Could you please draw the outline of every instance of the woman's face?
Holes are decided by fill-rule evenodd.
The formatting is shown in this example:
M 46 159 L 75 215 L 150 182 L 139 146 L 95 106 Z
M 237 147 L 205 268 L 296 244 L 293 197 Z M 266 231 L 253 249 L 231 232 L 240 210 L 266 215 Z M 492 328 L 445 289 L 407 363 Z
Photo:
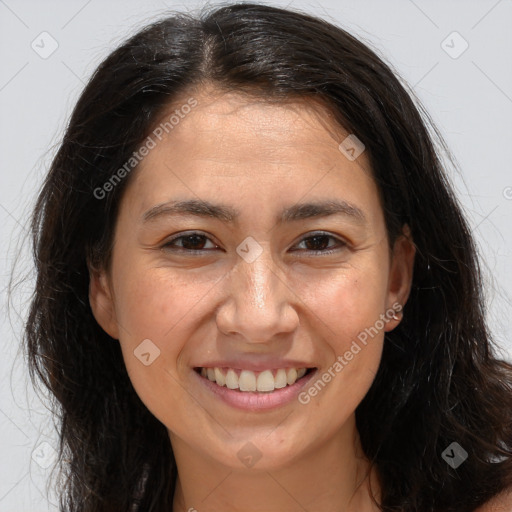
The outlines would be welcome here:
M 390 252 L 381 204 L 365 152 L 351 160 L 337 147 L 347 136 L 331 120 L 328 113 L 307 103 L 270 104 L 237 95 L 204 90 L 194 95 L 197 105 L 184 109 L 188 96 L 163 118 L 164 122 L 178 108 L 180 120 L 160 139 L 153 135 L 153 144 L 124 193 L 119 209 L 110 272 L 92 273 L 90 299 L 97 320 L 112 337 L 119 339 L 127 371 L 142 402 L 168 428 L 173 447 L 185 446 L 207 459 L 238 469 L 257 459 L 259 469 L 283 467 L 343 432 L 372 383 L 379 365 L 385 332 L 395 328 L 399 321 L 392 318 L 391 306 L 405 303 L 409 290 L 414 249 L 403 237 Z M 294 370 L 312 369 L 297 381 Z M 199 368 L 209 368 L 212 379 L 201 375 Z

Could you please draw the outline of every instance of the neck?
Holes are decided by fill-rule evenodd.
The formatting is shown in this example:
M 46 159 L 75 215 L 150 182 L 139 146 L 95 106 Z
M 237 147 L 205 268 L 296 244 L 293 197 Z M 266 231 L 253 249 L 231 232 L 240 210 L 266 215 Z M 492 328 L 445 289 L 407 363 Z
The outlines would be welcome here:
M 353 415 L 334 436 L 310 444 L 308 450 L 279 467 L 266 468 L 263 464 L 256 463 L 252 468 L 229 467 L 219 463 L 205 454 L 199 452 L 171 434 L 171 440 L 179 475 L 177 479 L 172 512 L 240 512 L 257 512 L 263 510 L 270 512 L 292 511 L 303 512 L 307 510 L 313 512 L 372 512 L 380 510 L 371 499 L 370 486 L 376 499 L 380 500 L 380 485 L 374 468 L 370 475 L 369 461 L 364 457 Z

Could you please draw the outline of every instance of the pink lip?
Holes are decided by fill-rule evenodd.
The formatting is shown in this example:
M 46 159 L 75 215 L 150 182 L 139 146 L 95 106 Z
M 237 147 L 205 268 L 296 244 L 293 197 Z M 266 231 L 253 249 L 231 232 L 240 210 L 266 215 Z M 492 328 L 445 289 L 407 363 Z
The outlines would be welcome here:
M 273 409 L 284 405 L 293 401 L 319 370 L 315 369 L 297 381 L 292 385 L 269 392 L 242 392 L 237 390 L 233 390 L 223 386 L 222 387 L 199 374 L 195 371 L 192 372 L 195 378 L 199 379 L 199 384 L 211 392 L 225 403 L 233 407 L 247 411 L 259 411 Z

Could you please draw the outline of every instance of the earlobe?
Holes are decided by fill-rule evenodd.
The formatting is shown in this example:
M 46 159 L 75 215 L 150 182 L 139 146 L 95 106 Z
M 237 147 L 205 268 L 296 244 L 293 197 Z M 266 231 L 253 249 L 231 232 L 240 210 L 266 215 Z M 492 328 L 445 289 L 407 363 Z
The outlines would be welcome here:
M 113 298 L 109 285 L 108 278 L 104 270 L 97 270 L 89 267 L 89 274 L 90 278 L 89 287 L 89 301 L 94 316 L 97 322 L 108 335 L 115 339 L 119 339 L 119 334 L 118 330 Z
M 396 312 L 387 324 L 386 331 L 392 330 L 400 323 L 402 316 L 402 311 L 407 301 L 410 294 L 412 284 L 414 263 L 416 248 L 412 239 L 409 226 L 406 223 L 403 228 L 403 233 L 396 239 L 393 249 L 388 286 L 388 308 L 392 309 Z

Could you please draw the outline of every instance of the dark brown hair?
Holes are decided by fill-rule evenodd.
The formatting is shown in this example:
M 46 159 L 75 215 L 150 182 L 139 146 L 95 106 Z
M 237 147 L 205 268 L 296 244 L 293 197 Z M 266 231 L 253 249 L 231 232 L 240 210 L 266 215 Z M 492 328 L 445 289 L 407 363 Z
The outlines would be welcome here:
M 406 222 L 417 249 L 412 289 L 402 323 L 385 337 L 382 361 L 373 385 L 357 409 L 356 418 L 363 449 L 382 477 L 382 511 L 421 512 L 470 512 L 512 484 L 512 366 L 497 358 L 485 321 L 480 272 L 470 230 L 449 183 L 433 139 L 449 155 L 445 143 L 418 100 L 402 86 L 395 73 L 374 51 L 341 28 L 304 13 L 261 5 L 237 4 L 205 9 L 197 16 L 173 14 L 144 28 L 111 53 L 97 69 L 80 96 L 38 198 L 32 218 L 33 251 L 38 278 L 26 325 L 25 338 L 32 379 L 39 377 L 54 397 L 55 411 L 60 421 L 60 454 L 65 484 L 61 496 L 61 510 L 127 512 L 137 501 L 142 511 L 171 511 L 176 469 L 167 429 L 147 410 L 130 383 L 119 346 L 96 324 L 88 300 L 89 275 L 87 262 L 108 266 L 119 200 L 135 169 L 100 200 L 93 192 L 106 183 L 138 148 L 164 110 L 178 95 L 209 82 L 222 89 L 274 100 L 306 99 L 323 101 L 343 128 L 357 136 L 365 145 L 382 199 L 389 238 L 392 243 Z M 455 470 L 444 461 L 440 454 L 455 440 L 468 452 L 468 459 Z M 148 476 L 143 493 L 138 487 L 145 467 Z

